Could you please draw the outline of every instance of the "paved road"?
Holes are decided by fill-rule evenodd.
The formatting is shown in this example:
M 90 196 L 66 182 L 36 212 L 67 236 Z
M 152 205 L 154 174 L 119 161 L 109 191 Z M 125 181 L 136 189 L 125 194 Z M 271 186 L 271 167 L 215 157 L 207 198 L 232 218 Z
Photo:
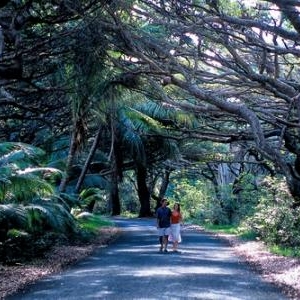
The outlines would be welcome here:
M 151 300 L 164 299 L 203 299 L 208 300 L 212 299 L 221 300 L 268 300 L 287 299 L 278 288 L 262 280 L 258 274 L 252 272 L 247 265 L 239 261 L 227 244 L 217 238 L 201 232 L 197 232 L 191 229 L 184 230 L 182 234 L 183 240 L 181 254 L 168 253 L 162 254 L 158 252 L 158 242 L 154 219 L 140 219 L 128 220 L 120 218 L 114 218 L 117 225 L 122 227 L 123 233 L 119 239 L 110 246 L 97 251 L 93 255 L 62 273 L 48 277 L 31 286 L 24 292 L 8 298 L 9 299 L 41 299 L 45 300 L 64 299 L 118 299 L 122 300 L 143 299 Z

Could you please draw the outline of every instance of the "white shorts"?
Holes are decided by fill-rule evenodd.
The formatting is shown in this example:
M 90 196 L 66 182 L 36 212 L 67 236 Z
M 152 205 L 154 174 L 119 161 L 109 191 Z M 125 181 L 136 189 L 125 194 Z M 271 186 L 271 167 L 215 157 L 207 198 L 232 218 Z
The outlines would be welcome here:
M 169 236 L 171 232 L 171 231 L 170 227 L 166 227 L 168 228 L 158 228 L 158 235 L 161 236 Z

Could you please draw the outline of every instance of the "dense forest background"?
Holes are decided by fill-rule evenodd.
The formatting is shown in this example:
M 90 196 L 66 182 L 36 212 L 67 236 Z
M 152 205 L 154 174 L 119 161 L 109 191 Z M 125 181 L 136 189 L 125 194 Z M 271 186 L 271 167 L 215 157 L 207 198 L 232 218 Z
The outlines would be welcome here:
M 299 2 L 295 0 L 244 1 L 240 0 L 193 0 L 163 1 L 159 0 L 97 1 L 90 0 L 54 1 L 14 0 L 0 3 L 0 253 L 5 259 L 13 239 L 19 237 L 27 245 L 48 235 L 50 240 L 62 234 L 68 239 L 79 233 L 78 216 L 83 212 L 117 215 L 122 214 L 136 214 L 142 217 L 152 216 L 162 197 L 167 196 L 171 202 L 180 201 L 186 217 L 203 224 L 230 224 L 248 230 L 268 242 L 288 247 L 300 248 L 300 117 L 300 88 L 299 77 L 300 31 Z

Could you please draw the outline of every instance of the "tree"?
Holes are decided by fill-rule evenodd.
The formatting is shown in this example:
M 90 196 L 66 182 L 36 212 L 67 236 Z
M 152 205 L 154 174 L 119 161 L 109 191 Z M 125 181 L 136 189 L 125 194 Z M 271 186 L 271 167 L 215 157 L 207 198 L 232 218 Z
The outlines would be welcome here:
M 117 74 L 130 74 L 120 81 L 133 91 L 138 86 L 131 86 L 126 79 L 138 77 L 143 84 L 142 92 L 158 102 L 169 111 L 176 111 L 191 117 L 199 122 L 190 126 L 177 119 L 160 119 L 169 127 L 168 140 L 180 141 L 193 138 L 202 141 L 208 140 L 221 143 L 240 144 L 257 153 L 257 159 L 269 159 L 271 171 L 284 175 L 294 198 L 294 207 L 300 206 L 299 129 L 299 80 L 297 60 L 299 53 L 299 22 L 297 1 L 284 2 L 280 0 L 259 1 L 253 5 L 242 1 L 140 1 L 121 2 L 75 1 L 70 4 L 50 5 L 45 1 L 7 2 L 1 5 L 1 25 L 0 42 L 3 59 L 1 63 L 1 93 L 0 114 L 3 126 L 1 133 L 2 139 L 38 142 L 36 134 L 43 128 L 56 135 L 66 135 L 70 127 L 70 96 L 74 90 L 69 80 L 72 76 L 66 76 L 75 65 L 83 67 L 79 49 L 85 48 L 87 56 L 96 50 L 90 57 L 96 58 L 99 52 L 99 60 L 115 70 Z M 98 129 L 90 122 L 89 136 L 94 136 Z M 156 141 L 161 140 L 160 132 Z
M 297 5 L 293 1 L 288 7 L 288 11 L 282 10 L 283 1 L 260 1 L 254 8 L 241 2 L 216 1 L 212 2 L 200 1 L 193 3 L 188 1 L 172 2 L 139 1 L 131 12 L 124 7 L 122 15 L 117 12 L 110 12 L 113 17 L 102 26 L 118 35 L 118 42 L 114 45 L 125 53 L 118 61 L 118 68 L 122 62 L 124 67 L 152 79 L 151 83 L 160 94 L 161 101 L 172 106 L 201 116 L 203 125 L 193 132 L 186 132 L 187 135 L 227 143 L 247 142 L 249 149 L 254 146 L 260 155 L 271 161 L 274 169 L 285 176 L 294 200 L 295 207 L 300 205 L 300 178 L 297 172 L 299 147 L 296 142 L 299 136 L 298 99 L 298 68 L 295 63 L 299 54 L 298 41 L 300 36 L 297 30 Z M 278 5 L 281 15 L 273 16 L 274 4 Z M 149 27 L 161 33 L 154 35 L 149 32 Z M 125 12 L 133 18 L 124 18 Z M 140 26 L 142 20 L 145 26 Z

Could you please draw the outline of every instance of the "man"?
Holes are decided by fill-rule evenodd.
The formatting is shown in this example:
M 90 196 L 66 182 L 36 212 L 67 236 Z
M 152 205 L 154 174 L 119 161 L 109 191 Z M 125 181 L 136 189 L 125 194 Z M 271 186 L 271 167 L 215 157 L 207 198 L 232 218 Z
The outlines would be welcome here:
M 157 225 L 158 233 L 159 237 L 160 247 L 159 251 L 167 253 L 168 252 L 167 248 L 168 244 L 168 237 L 170 233 L 171 219 L 171 214 L 172 214 L 171 210 L 168 206 L 167 208 L 168 202 L 166 198 L 163 198 L 161 202 L 161 207 L 158 208 L 156 213 L 157 215 Z

